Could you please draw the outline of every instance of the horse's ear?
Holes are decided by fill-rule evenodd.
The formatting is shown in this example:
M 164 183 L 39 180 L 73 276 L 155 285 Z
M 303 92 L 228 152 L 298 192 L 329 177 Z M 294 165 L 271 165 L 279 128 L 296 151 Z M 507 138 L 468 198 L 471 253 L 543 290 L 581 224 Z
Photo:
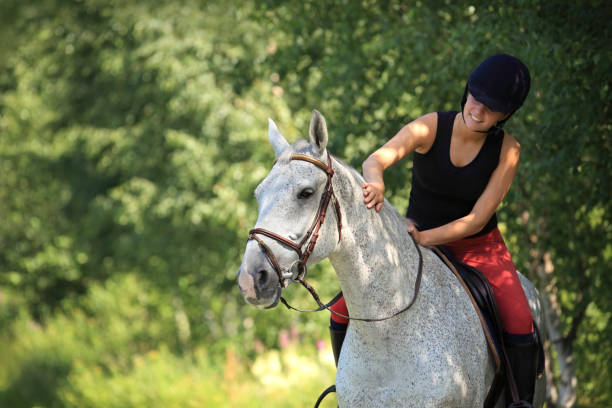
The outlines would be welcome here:
M 325 152 L 328 141 L 328 135 L 326 123 L 325 119 L 321 113 L 317 110 L 313 110 L 312 114 L 312 118 L 310 123 L 309 134 L 310 142 L 312 146 L 317 154 L 321 155 Z
M 270 117 L 268 120 L 269 127 L 268 132 L 268 137 L 273 149 L 277 159 L 289 144 L 286 140 L 280 133 L 274 121 Z

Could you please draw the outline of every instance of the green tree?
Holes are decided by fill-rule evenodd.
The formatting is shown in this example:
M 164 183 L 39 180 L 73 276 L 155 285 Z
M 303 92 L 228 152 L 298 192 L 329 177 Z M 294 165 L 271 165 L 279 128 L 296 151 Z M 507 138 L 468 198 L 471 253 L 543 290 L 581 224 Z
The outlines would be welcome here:
M 265 32 L 249 19 L 249 5 L 242 7 L 186 1 L 169 5 L 160 2 L 132 3 L 89 0 L 69 2 L 51 0 L 34 5 L 8 3 L 6 10 L 14 19 L 7 32 L 19 40 L 3 47 L 1 123 L 3 137 L 0 147 L 4 177 L 0 183 L 0 205 L 6 220 L 1 227 L 0 284 L 4 292 L 13 294 L 39 319 L 55 312 L 66 299 L 78 299 L 93 283 L 103 281 L 114 275 L 133 271 L 174 295 L 177 316 L 183 316 L 182 342 L 184 347 L 202 339 L 219 348 L 242 328 L 244 314 L 280 321 L 280 316 L 258 314 L 245 305 L 236 289 L 235 274 L 248 227 L 254 222 L 252 192 L 274 158 L 267 142 L 265 126 L 268 114 L 289 124 L 289 112 L 282 100 L 272 92 L 272 82 L 260 80 L 260 65 L 268 53 Z M 256 331 L 266 344 L 274 344 L 277 338 L 260 323 L 244 334 L 253 338 Z

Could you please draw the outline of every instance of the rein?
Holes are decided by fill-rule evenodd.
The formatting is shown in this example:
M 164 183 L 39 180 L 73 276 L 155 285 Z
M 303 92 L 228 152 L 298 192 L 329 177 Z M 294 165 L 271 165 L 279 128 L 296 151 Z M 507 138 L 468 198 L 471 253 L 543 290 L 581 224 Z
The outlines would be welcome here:
M 406 311 L 412 307 L 416 300 L 419 290 L 422 276 L 423 258 L 421 251 L 412 234 L 409 234 L 412 239 L 419 256 L 419 262 L 412 300 L 403 308 L 388 316 L 380 318 L 375 318 L 353 317 L 341 314 L 331 309 L 330 306 L 334 304 L 342 295 L 342 291 L 327 304 L 323 304 L 320 299 L 314 288 L 310 285 L 302 278 L 297 279 L 310 293 L 319 306 L 317 309 L 307 310 L 298 309 L 288 304 L 288 303 L 282 296 L 280 299 L 283 304 L 289 309 L 304 313 L 317 312 L 326 309 L 335 315 L 350 320 L 354 320 L 368 322 L 376 322 L 388 320 Z
M 341 239 L 342 220 L 339 203 L 333 190 L 332 179 L 334 172 L 330 155 L 327 153 L 328 164 L 309 156 L 301 154 L 294 154 L 290 156 L 290 160 L 300 160 L 309 162 L 323 170 L 327 175 L 327 181 L 322 195 L 317 213 L 311 226 L 301 241 L 296 243 L 271 231 L 260 228 L 250 230 L 248 240 L 256 240 L 277 274 L 279 279 L 279 284 L 282 289 L 288 285 L 288 280 L 297 280 L 309 291 L 319 307 L 311 310 L 303 310 L 293 307 L 281 296 L 280 301 L 289 309 L 304 313 L 318 312 L 326 309 L 337 316 L 351 320 L 355 320 L 367 322 L 376 322 L 390 319 L 410 309 L 415 303 L 420 287 L 423 265 L 423 258 L 420 248 L 413 235 L 409 233 L 419 256 L 419 262 L 412 299 L 404 308 L 388 316 L 381 318 L 350 317 L 339 313 L 329 308 L 342 296 L 342 291 L 328 303 L 323 304 L 315 289 L 304 280 L 307 270 L 306 263 L 313 251 L 318 239 L 320 229 L 324 222 L 329 202 L 333 202 L 336 213 L 338 233 L 338 243 Z M 275 240 L 283 245 L 288 247 L 297 253 L 299 262 L 295 273 L 291 271 L 283 271 L 272 251 L 257 235 L 263 235 Z M 310 240 L 304 253 L 301 248 Z

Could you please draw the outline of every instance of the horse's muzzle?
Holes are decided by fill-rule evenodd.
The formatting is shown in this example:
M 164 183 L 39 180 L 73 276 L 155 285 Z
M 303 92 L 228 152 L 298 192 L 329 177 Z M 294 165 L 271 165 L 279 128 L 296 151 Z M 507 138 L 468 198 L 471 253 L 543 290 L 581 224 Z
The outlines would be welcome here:
M 260 307 L 268 308 L 276 306 L 280 298 L 280 282 L 277 274 L 267 260 L 265 256 L 256 245 L 252 246 L 248 245 L 246 250 L 242 265 L 238 271 L 238 281 L 239 287 L 246 301 L 251 304 Z

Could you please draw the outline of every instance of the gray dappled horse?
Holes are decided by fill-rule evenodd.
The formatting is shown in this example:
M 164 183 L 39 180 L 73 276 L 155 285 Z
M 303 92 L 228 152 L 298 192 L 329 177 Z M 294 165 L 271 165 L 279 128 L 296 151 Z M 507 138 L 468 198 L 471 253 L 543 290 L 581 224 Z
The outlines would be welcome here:
M 328 134 L 324 117 L 314 110 L 309 133 L 310 142 L 299 140 L 291 145 L 283 138 L 273 121 L 269 119 L 269 138 L 277 160 L 270 172 L 255 191 L 259 212 L 254 231 L 250 236 L 238 274 L 239 287 L 248 303 L 269 309 L 277 304 L 283 288 L 301 275 L 305 265 L 315 264 L 328 257 L 336 272 L 351 316 L 382 318 L 402 309 L 412 299 L 419 260 L 415 245 L 407 233 L 403 217 L 386 201 L 380 212 L 367 209 L 363 202 L 362 188 L 363 178 L 357 171 L 327 153 Z M 429 249 L 421 247 L 423 258 L 423 275 L 418 298 L 411 308 L 391 319 L 378 322 L 351 321 L 338 363 L 336 381 L 337 396 L 340 407 L 481 407 L 494 377 L 495 366 L 476 312 L 462 286 L 441 260 Z M 542 320 L 539 297 L 533 285 L 521 275 L 522 282 L 536 323 L 541 326 Z M 536 386 L 534 407 L 541 407 L 545 397 L 544 382 L 541 378 Z M 325 221 L 317 227 L 313 221 L 320 213 L 323 194 L 329 195 Z M 317 243 L 306 256 L 309 241 Z

